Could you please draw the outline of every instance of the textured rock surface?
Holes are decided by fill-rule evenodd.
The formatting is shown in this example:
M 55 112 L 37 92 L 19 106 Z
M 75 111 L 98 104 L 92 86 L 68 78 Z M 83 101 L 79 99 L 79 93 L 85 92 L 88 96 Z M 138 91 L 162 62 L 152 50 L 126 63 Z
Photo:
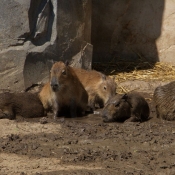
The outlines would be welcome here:
M 47 80 L 49 73 L 50 65 L 50 60 L 70 60 L 82 50 L 90 41 L 91 32 L 89 29 L 91 26 L 91 0 L 66 0 L 68 1 L 60 0 L 61 1 L 53 0 L 28 0 L 24 1 L 20 0 L 9 0 L 8 3 L 4 0 L 0 0 L 0 5 L 0 76 L 1 83 L 0 90 L 7 89 L 10 91 L 21 91 L 25 90 L 33 85 Z M 86 51 L 85 55 L 92 55 L 92 48 Z M 82 66 L 88 69 L 90 64 L 88 64 L 88 68 L 84 63 L 84 58 L 80 58 L 82 61 Z M 89 60 L 91 63 L 91 58 Z
M 175 34 L 174 30 L 175 12 L 175 2 L 167 0 L 151 1 L 153 0 L 143 0 L 139 1 L 129 0 L 67 0 L 14 0 L 0 0 L 0 82 L 1 80 L 0 93 L 4 89 L 11 91 L 23 91 L 35 84 L 47 81 L 50 67 L 51 65 L 50 60 L 70 60 L 72 65 L 79 67 L 90 69 L 92 56 L 94 62 L 99 61 L 149 61 L 153 62 L 160 61 L 170 62 L 175 64 L 174 56 L 175 52 Z M 92 20 L 92 31 L 91 28 L 91 18 Z
M 159 61 L 171 62 L 175 63 L 174 59 L 175 49 L 175 34 L 174 30 L 175 12 L 175 1 L 163 0 L 156 1 L 148 0 L 135 1 L 133 0 L 105 0 L 101 1 L 97 0 L 94 0 L 92 5 L 93 9 L 92 14 L 92 43 L 94 47 L 93 61 L 101 61 L 99 60 L 108 61 L 114 59 L 117 61 L 122 61 L 126 60 L 133 61 L 140 60 L 145 61 L 150 61 L 154 62 Z

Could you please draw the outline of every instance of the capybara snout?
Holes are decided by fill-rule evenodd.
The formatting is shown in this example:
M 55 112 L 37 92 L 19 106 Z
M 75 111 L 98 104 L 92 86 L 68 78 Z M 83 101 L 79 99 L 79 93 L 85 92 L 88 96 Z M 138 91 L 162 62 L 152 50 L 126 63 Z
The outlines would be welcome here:
M 53 91 L 57 91 L 59 88 L 59 83 L 56 76 L 53 76 L 51 79 L 50 84 Z
M 111 98 L 107 103 L 102 111 L 101 116 L 102 114 L 103 120 L 104 122 L 121 121 L 121 122 L 126 120 L 134 122 L 135 121 L 143 121 L 148 119 L 149 115 L 149 107 L 147 102 L 146 101 L 140 94 L 136 93 L 130 93 L 126 94 L 118 94 Z
M 67 67 L 63 62 L 60 62 L 58 65 L 58 62 L 54 64 L 53 65 L 50 72 L 50 85 L 53 91 L 55 91 L 55 92 L 59 90 L 60 86 L 66 82 L 63 81 L 66 81 L 67 75 L 66 76 L 67 69 L 66 71 Z
M 108 103 L 107 103 L 102 111 L 102 115 L 104 123 L 105 122 L 122 121 L 123 121 L 129 117 L 126 116 L 130 116 L 130 105 L 128 101 L 127 100 L 128 96 L 126 94 L 122 95 L 116 94 L 118 95 L 116 95 L 109 100 Z

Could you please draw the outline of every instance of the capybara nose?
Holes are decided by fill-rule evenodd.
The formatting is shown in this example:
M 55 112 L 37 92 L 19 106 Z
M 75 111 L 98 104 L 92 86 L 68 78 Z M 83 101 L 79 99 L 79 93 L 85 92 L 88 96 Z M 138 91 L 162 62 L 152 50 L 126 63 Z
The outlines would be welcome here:
M 50 83 L 51 87 L 53 91 L 57 91 L 59 87 L 59 82 L 58 82 L 56 77 L 53 76 Z
M 52 90 L 55 91 L 58 89 L 59 85 L 55 83 L 53 83 L 55 84 L 51 83 Z

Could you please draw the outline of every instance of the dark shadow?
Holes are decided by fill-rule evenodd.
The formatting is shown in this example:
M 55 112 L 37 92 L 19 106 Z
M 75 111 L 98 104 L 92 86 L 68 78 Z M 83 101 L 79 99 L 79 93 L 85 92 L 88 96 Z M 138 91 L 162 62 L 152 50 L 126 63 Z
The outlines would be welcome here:
M 42 82 L 40 81 L 43 80 L 49 77 L 49 73 L 52 65 L 52 60 L 56 61 L 54 60 L 58 57 L 53 54 L 48 53 L 36 52 L 31 52 L 26 56 L 26 60 L 25 60 L 23 73 L 24 79 L 25 90 L 29 89 L 34 86 L 37 85 L 38 82 Z
M 57 171 L 43 172 L 40 174 L 37 175 L 88 175 L 103 174 L 117 174 L 117 171 L 109 169 L 110 168 L 104 168 L 96 169 L 98 168 L 90 169 L 86 168 L 80 169 L 76 169 L 76 168 L 75 166 L 75 170 L 61 170 Z
M 157 50 L 156 41 L 159 37 L 161 35 L 162 17 L 165 3 L 164 0 L 155 1 L 147 0 L 136 1 L 132 0 L 105 0 L 101 1 L 97 0 L 92 0 L 92 33 L 93 55 L 93 67 L 98 68 L 95 62 L 105 63 L 105 67 L 110 63 L 110 65 L 116 65 L 116 69 L 119 71 L 132 70 L 139 64 L 138 68 L 144 69 L 149 68 L 154 65 L 155 62 L 159 61 L 158 51 Z
M 55 15 L 54 14 L 53 9 L 53 5 L 51 1 L 52 0 L 31 0 L 29 12 L 28 11 L 29 20 L 30 34 L 28 39 L 30 39 L 31 40 L 33 44 L 38 46 L 42 45 L 48 41 L 51 41 L 52 27 Z

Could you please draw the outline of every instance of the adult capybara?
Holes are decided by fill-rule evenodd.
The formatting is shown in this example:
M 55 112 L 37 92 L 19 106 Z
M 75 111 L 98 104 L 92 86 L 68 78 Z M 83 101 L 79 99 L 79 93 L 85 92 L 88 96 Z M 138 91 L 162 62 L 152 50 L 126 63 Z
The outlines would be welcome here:
M 114 80 L 108 76 L 105 75 L 100 72 L 93 70 L 86 70 L 78 68 L 73 68 L 73 69 L 81 82 L 83 85 L 88 94 L 89 98 L 88 102 L 88 106 L 93 110 L 95 110 L 95 104 L 97 104 L 101 107 L 105 107 L 104 106 L 111 97 L 115 95 L 116 91 L 116 84 Z
M 17 114 L 18 115 L 19 115 L 26 118 L 41 117 L 43 117 L 45 113 L 44 112 L 44 108 L 38 96 L 38 94 L 26 93 L 28 92 L 20 93 L 12 93 L 6 92 L 1 94 L 0 95 L 0 118 L 3 119 L 1 118 L 15 119 Z
M 124 94 L 118 94 L 111 98 L 107 103 L 101 113 L 103 118 L 104 123 L 105 122 L 124 121 L 136 122 L 137 121 L 143 121 L 148 119 L 150 111 L 149 108 L 148 104 L 144 98 L 138 93 L 134 92 L 130 92 L 132 93 Z
M 85 111 L 87 107 L 88 99 L 88 95 L 86 91 L 76 75 L 73 69 L 66 62 L 66 64 L 61 61 L 54 63 L 51 69 L 50 77 L 50 81 L 46 84 L 45 85 L 39 94 L 41 100 L 43 105 L 46 110 L 52 109 L 54 113 L 54 118 L 55 118 L 59 115 L 61 111 L 65 111 L 69 110 L 71 117 L 76 117 L 79 111 L 79 113 L 81 113 Z
M 170 120 L 175 120 L 175 88 L 175 81 L 174 81 L 162 86 L 160 86 L 156 88 L 154 92 L 153 99 L 155 103 L 157 115 L 158 118 L 163 118 L 161 119 L 172 121 Z

